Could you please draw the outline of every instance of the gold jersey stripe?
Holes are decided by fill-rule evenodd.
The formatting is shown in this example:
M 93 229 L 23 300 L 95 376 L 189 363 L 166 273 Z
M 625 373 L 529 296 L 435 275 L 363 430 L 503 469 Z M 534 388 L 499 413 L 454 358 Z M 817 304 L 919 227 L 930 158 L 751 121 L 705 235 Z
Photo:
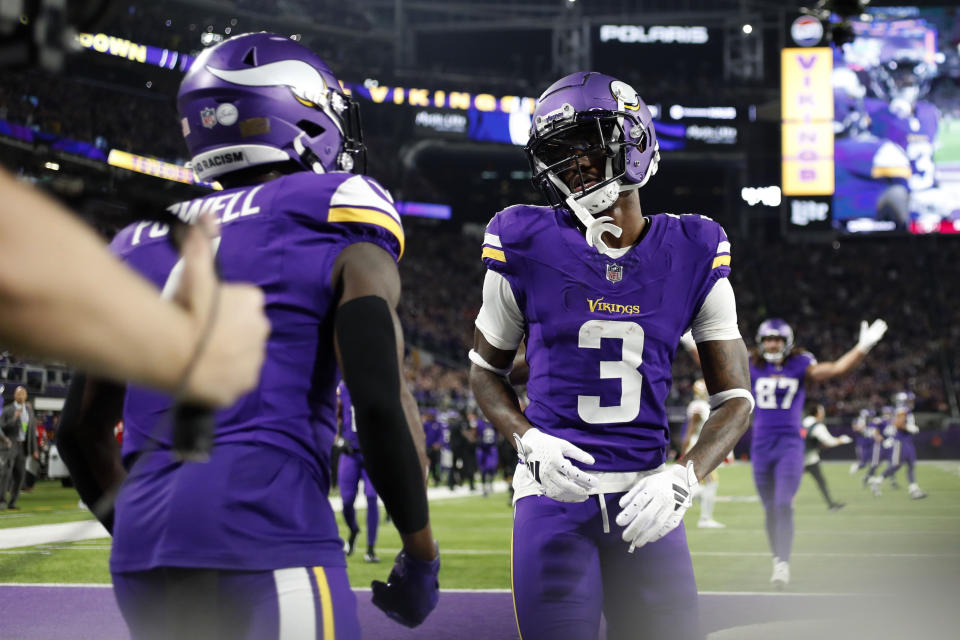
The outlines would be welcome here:
M 334 207 L 329 210 L 328 221 L 333 222 L 357 222 L 371 224 L 383 227 L 395 235 L 400 245 L 400 257 L 402 257 L 405 246 L 405 238 L 403 230 L 399 223 L 390 215 L 375 209 L 348 207 Z
M 503 250 L 497 249 L 490 247 L 483 247 L 482 254 L 482 258 L 490 258 L 494 260 L 506 263 L 505 255 Z
M 896 166 L 892 167 L 874 167 L 871 173 L 871 177 L 876 178 L 903 178 L 907 179 L 911 177 L 912 171 L 910 167 L 902 166 L 899 167 Z
M 335 635 L 334 612 L 331 593 L 323 566 L 317 566 L 313 568 L 316 579 L 320 600 L 323 629 L 322 640 L 335 640 Z
M 731 263 L 731 255 L 725 255 L 723 256 L 717 256 L 714 260 L 711 268 L 713 269 L 722 266 L 729 266 Z

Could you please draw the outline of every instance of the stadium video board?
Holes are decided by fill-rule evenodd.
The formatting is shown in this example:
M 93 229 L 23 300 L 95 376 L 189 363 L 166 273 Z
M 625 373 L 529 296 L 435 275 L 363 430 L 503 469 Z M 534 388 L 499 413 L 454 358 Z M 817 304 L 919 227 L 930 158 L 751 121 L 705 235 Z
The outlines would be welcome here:
M 919 234 L 960 232 L 960 52 L 940 35 L 956 31 L 956 15 L 944 9 L 886 7 L 874 9 L 870 20 L 851 21 L 853 40 L 840 46 L 809 46 L 821 44 L 822 30 L 811 29 L 811 18 L 805 15 L 794 24 L 792 35 L 799 46 L 785 49 L 782 55 L 782 135 L 784 218 L 787 232 L 812 231 L 846 234 L 885 232 Z

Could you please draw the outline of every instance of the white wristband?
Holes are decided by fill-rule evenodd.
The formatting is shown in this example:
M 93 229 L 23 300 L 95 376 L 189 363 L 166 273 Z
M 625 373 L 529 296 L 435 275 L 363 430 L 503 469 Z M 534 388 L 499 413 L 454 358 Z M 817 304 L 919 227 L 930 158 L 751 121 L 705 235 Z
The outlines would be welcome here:
M 487 362 L 476 350 L 471 349 L 468 354 L 470 361 L 480 367 L 491 372 L 503 377 L 507 377 L 512 369 L 512 365 L 510 368 L 503 369 L 495 367 Z
M 724 403 L 735 398 L 745 398 L 750 404 L 750 412 L 752 413 L 755 407 L 755 401 L 750 391 L 740 388 L 736 388 L 723 391 L 709 396 L 709 404 L 712 411 Z

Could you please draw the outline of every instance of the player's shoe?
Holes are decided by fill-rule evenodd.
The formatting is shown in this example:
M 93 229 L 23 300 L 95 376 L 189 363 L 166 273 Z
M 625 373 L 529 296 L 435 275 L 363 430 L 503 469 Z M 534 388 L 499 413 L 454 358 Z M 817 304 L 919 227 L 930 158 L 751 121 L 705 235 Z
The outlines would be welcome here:
M 354 552 L 356 539 L 360 532 L 359 528 L 351 531 L 347 540 L 344 544 L 345 555 L 350 556 Z
M 869 480 L 869 486 L 872 493 L 874 497 L 880 497 L 882 494 L 881 488 L 882 482 L 882 477 L 871 477 Z
M 772 576 L 770 581 L 776 590 L 782 590 L 789 584 L 790 576 L 789 563 L 785 561 L 781 561 L 775 558 Z
M 912 484 L 909 489 L 909 497 L 912 499 L 923 499 L 927 497 L 927 494 L 915 484 Z
M 845 503 L 841 503 L 833 502 L 828 508 L 829 511 L 834 512 L 838 511 L 841 509 L 845 507 Z
M 373 550 L 368 550 L 364 555 L 364 562 L 369 563 L 379 563 L 380 559 Z
M 850 475 L 855 475 L 856 473 L 860 468 L 858 463 L 854 462 L 850 467 L 849 472 Z
M 725 528 L 725 525 L 711 518 L 705 519 L 700 518 L 698 522 L 698 528 L 715 529 L 720 529 Z

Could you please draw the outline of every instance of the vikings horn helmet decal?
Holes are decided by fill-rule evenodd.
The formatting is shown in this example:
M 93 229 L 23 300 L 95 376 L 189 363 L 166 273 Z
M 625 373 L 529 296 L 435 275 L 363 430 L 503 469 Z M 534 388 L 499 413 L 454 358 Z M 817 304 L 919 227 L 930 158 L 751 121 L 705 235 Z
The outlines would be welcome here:
M 192 158 L 192 167 L 199 180 L 210 180 L 230 172 L 256 165 L 292 162 L 306 170 L 321 173 L 332 171 L 365 171 L 365 154 L 357 105 L 342 93 L 339 82 L 322 59 L 307 48 L 284 36 L 267 33 L 255 33 L 236 36 L 202 52 L 183 80 L 178 95 L 178 110 L 184 123 L 185 140 Z M 230 116 L 211 120 L 211 112 Z

